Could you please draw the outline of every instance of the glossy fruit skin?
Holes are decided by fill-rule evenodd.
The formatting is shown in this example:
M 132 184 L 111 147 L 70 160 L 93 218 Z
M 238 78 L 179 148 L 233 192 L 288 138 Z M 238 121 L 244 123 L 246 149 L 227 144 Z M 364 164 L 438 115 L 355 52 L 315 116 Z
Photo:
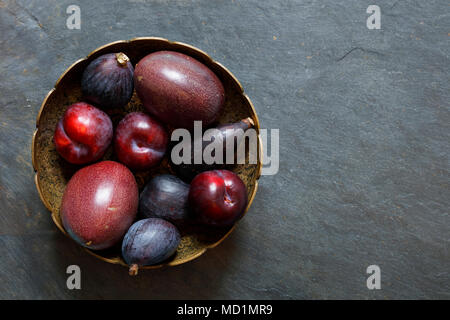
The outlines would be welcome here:
M 160 163 L 166 151 L 168 142 L 168 134 L 166 128 L 156 120 L 148 115 L 141 112 L 134 112 L 125 116 L 118 124 L 114 140 L 114 148 L 119 161 L 134 170 L 146 170 Z
M 110 53 L 101 56 L 92 61 L 86 68 L 83 73 L 81 81 L 81 86 L 84 98 L 89 101 L 105 109 L 118 108 L 122 107 L 128 103 L 132 97 L 134 85 L 133 79 L 134 69 L 128 58 L 122 53 Z
M 201 172 L 210 171 L 216 169 L 223 169 L 232 167 L 232 164 L 226 164 L 226 156 L 227 152 L 226 147 L 228 139 L 234 139 L 234 151 L 235 159 L 236 161 L 237 148 L 243 141 L 243 135 L 233 136 L 234 130 L 241 130 L 244 132 L 255 124 L 250 117 L 234 123 L 229 123 L 220 125 L 214 128 L 218 130 L 218 136 L 213 136 L 210 141 L 203 141 L 202 137 L 199 137 L 203 152 L 208 145 L 212 143 L 216 139 L 221 138 L 223 142 L 223 158 L 222 164 L 212 163 L 214 164 L 206 164 L 204 161 L 200 164 L 194 164 L 194 147 L 191 148 L 191 156 L 190 163 L 175 164 L 171 161 L 171 166 L 180 178 L 187 182 L 191 182 L 193 178 Z M 191 145 L 192 146 L 196 145 L 196 141 L 192 140 Z
M 67 161 L 74 164 L 84 164 L 98 160 L 103 156 L 112 140 L 113 134 L 113 128 L 112 121 L 106 113 L 89 104 L 82 102 L 78 102 L 68 107 L 62 118 L 59 121 L 56 127 L 53 139 L 57 152 Z
M 139 207 L 139 212 L 144 216 L 148 218 L 153 217 L 161 218 L 170 221 L 176 225 L 180 225 L 189 219 L 189 207 L 188 202 L 189 186 L 176 176 L 168 174 L 162 174 L 164 175 L 159 175 L 150 180 L 141 193 Z
M 201 173 L 194 178 L 190 185 L 189 200 L 189 205 L 199 222 L 208 225 L 222 227 L 231 225 L 241 217 L 245 210 L 248 202 L 246 186 L 240 178 L 233 172 L 226 170 L 214 170 Z
M 162 262 L 174 254 L 179 244 L 181 237 L 177 228 L 172 224 L 165 220 L 157 218 L 147 218 L 136 222 L 130 227 L 123 240 L 122 245 L 122 254 L 125 261 L 130 266 L 135 265 L 139 266 L 152 265 Z
M 225 93 L 222 83 L 212 71 L 200 62 L 189 56 L 174 51 L 159 51 L 148 55 L 139 61 L 136 67 L 134 81 L 137 94 L 147 111 L 166 123 L 176 128 L 192 128 L 194 120 L 201 121 L 205 127 L 217 119 L 224 105 Z
M 104 161 L 82 168 L 74 174 L 68 183 L 64 192 L 60 212 L 63 225 L 68 234 L 78 243 L 85 247 L 96 250 L 109 248 L 119 241 L 133 222 L 137 214 L 139 197 L 138 187 L 134 177 L 130 170 L 118 162 L 108 161 Z

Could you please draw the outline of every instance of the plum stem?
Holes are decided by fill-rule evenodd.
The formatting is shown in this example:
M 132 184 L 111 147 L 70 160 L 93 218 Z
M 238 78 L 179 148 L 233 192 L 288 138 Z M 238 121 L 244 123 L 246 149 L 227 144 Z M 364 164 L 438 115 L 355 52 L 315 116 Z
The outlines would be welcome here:
M 139 268 L 137 264 L 132 264 L 130 267 L 129 271 L 129 275 L 132 276 L 136 276 L 138 273 L 138 268 Z
M 116 58 L 117 62 L 120 66 L 125 67 L 130 60 L 124 53 L 121 52 L 116 54 Z
M 226 195 L 224 197 L 224 201 L 228 204 L 232 204 L 233 203 L 230 197 Z

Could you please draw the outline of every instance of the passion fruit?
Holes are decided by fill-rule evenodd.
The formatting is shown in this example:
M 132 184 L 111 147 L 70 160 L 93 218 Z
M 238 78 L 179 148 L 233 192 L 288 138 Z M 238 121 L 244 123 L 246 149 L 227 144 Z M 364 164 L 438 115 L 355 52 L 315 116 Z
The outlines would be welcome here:
M 78 170 L 69 181 L 63 195 L 60 213 L 63 225 L 68 234 L 79 244 L 90 249 L 99 250 L 108 248 L 119 242 L 133 222 L 137 214 L 139 197 L 137 182 L 130 170 L 120 163 L 112 161 L 102 161 Z
M 223 85 L 214 72 L 200 62 L 189 56 L 178 52 L 168 51 L 159 51 L 150 54 L 140 60 L 136 66 L 134 81 L 137 94 L 147 111 L 165 123 L 177 128 L 193 129 L 194 121 L 202 121 L 202 126 L 207 126 L 217 120 L 225 102 L 225 93 Z

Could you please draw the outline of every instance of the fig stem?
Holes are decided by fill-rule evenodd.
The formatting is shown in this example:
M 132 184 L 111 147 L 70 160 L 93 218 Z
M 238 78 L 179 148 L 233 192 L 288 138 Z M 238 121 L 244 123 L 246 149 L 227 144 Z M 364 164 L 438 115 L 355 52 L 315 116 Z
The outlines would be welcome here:
M 116 58 L 117 62 L 120 66 L 125 67 L 130 60 L 124 53 L 120 52 L 121 53 L 116 53 Z
M 250 127 L 253 127 L 254 126 L 254 122 L 252 118 L 250 117 L 247 118 L 242 120 L 240 120 Z
M 138 273 L 138 268 L 139 268 L 137 264 L 132 264 L 130 267 L 129 271 L 129 275 L 132 276 L 136 276 Z

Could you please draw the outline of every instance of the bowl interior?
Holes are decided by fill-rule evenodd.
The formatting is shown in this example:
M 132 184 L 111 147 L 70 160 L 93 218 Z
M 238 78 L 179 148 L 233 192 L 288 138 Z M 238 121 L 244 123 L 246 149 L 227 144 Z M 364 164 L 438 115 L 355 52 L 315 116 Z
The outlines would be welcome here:
M 104 46 L 96 50 L 86 58 L 79 60 L 66 70 L 49 93 L 42 104 L 37 121 L 37 129 L 34 136 L 32 153 L 33 163 L 36 173 L 36 182 L 39 193 L 43 202 L 52 213 L 52 218 L 60 230 L 65 233 L 61 223 L 59 212 L 62 197 L 66 184 L 74 173 L 83 166 L 69 164 L 57 154 L 52 140 L 55 127 L 58 121 L 69 105 L 82 100 L 80 84 L 81 76 L 83 71 L 90 61 L 103 54 L 115 52 L 124 52 L 134 65 L 142 58 L 152 52 L 163 50 L 171 50 L 181 52 L 191 56 L 208 66 L 221 80 L 224 86 L 226 95 L 225 107 L 217 123 L 224 123 L 235 122 L 251 116 L 255 123 L 255 128 L 259 130 L 258 118 L 250 101 L 243 91 L 241 86 L 234 76 L 224 67 L 210 58 L 207 54 L 191 46 L 158 38 L 138 38 L 130 41 L 118 41 Z M 199 256 L 209 248 L 216 246 L 233 230 L 234 226 L 226 228 L 212 229 L 196 225 L 190 225 L 180 228 L 182 239 L 175 255 L 163 264 L 146 268 L 155 268 L 164 265 L 177 265 L 193 259 Z M 251 164 L 237 165 L 229 169 L 239 175 L 246 185 L 249 199 L 249 203 L 246 212 L 250 206 L 257 189 L 257 181 L 260 175 L 261 163 L 259 155 L 257 164 Z M 135 173 L 140 192 L 145 185 L 153 176 L 163 173 L 173 173 L 166 155 L 161 165 L 148 171 Z M 115 127 L 125 114 L 134 111 L 143 111 L 142 105 L 135 93 L 126 107 L 108 112 Z M 104 261 L 126 265 L 121 257 L 120 245 L 106 250 L 96 251 L 86 250 Z M 117 160 L 110 146 L 102 160 Z M 261 144 L 258 138 L 259 149 Z

